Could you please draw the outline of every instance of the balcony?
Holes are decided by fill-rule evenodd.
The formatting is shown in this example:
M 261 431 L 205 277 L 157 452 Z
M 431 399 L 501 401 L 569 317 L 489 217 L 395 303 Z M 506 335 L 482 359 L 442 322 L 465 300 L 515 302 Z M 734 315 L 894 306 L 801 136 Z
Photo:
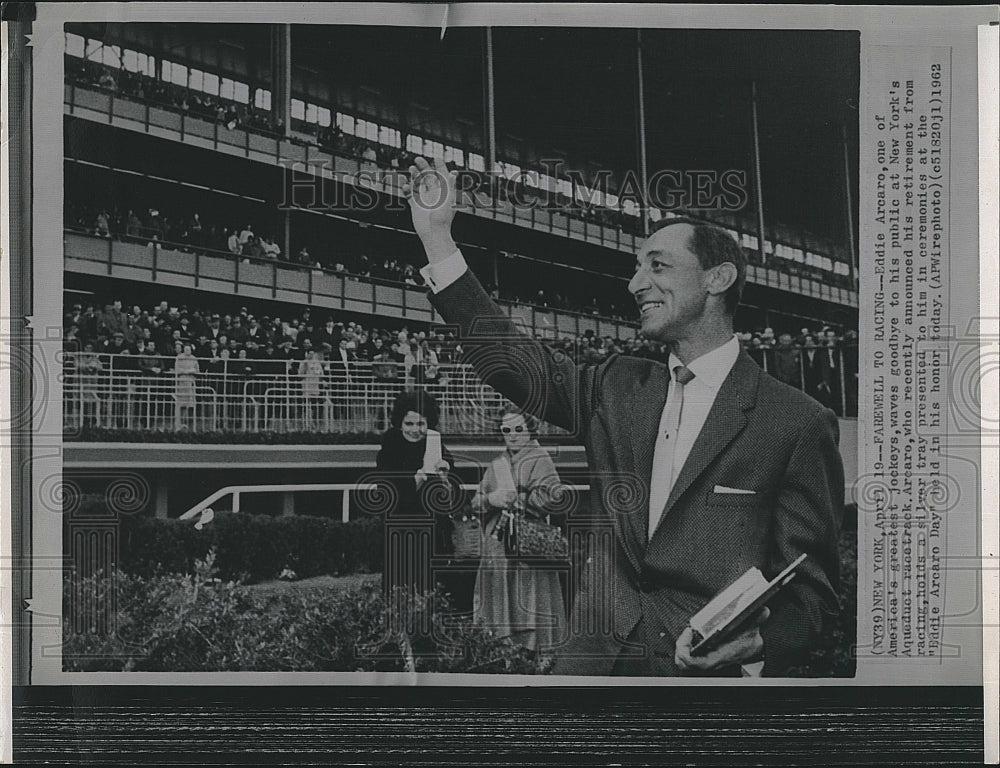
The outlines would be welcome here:
M 65 86 L 64 109 L 66 114 L 97 122 L 271 165 L 287 167 L 291 163 L 307 166 L 316 176 L 352 185 L 361 185 L 392 196 L 400 197 L 401 172 L 377 167 L 374 163 L 359 158 L 336 155 L 304 140 L 292 140 L 255 130 L 236 129 L 162 105 L 137 101 L 111 92 L 68 82 Z M 597 221 L 586 221 L 558 210 L 517 205 L 503 200 L 473 207 L 464 213 L 635 255 L 644 238 Z M 855 308 L 859 305 L 857 291 L 751 264 L 747 271 L 747 282 Z
M 66 272 L 104 276 L 126 280 L 268 300 L 421 323 L 442 323 L 442 318 L 432 308 L 424 288 L 329 272 L 272 260 L 256 260 L 213 252 L 182 251 L 159 245 L 128 242 L 67 231 L 64 235 Z M 617 320 L 500 300 L 498 306 L 528 331 L 547 339 L 578 337 L 589 331 L 600 337 L 630 339 L 636 335 L 637 325 Z

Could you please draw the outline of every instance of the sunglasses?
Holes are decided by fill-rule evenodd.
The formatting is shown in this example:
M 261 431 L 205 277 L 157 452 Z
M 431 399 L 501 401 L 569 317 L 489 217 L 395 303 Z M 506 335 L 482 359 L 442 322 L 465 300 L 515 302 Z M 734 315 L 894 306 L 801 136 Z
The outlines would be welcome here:
M 521 433 L 527 430 L 526 426 L 517 426 L 512 428 L 507 426 L 500 426 L 500 432 L 504 434 L 508 434 L 512 432 Z

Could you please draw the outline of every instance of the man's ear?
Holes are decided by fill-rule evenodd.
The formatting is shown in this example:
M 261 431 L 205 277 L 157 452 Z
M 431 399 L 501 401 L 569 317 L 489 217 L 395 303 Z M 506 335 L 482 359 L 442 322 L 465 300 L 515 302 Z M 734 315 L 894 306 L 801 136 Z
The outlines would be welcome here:
M 730 262 L 724 262 L 711 268 L 708 272 L 706 283 L 707 290 L 712 295 L 719 295 L 723 294 L 737 281 L 738 275 L 738 271 L 735 265 Z

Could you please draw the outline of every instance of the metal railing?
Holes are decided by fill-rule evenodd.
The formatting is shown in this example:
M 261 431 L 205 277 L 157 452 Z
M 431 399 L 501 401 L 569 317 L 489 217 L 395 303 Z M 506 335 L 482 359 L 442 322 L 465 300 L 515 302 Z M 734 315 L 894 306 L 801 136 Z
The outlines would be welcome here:
M 493 432 L 495 411 L 503 404 L 503 396 L 482 382 L 469 364 L 439 364 L 432 378 L 415 379 L 398 363 L 353 361 L 345 367 L 323 363 L 323 372 L 303 376 L 298 361 L 237 359 L 198 359 L 199 373 L 179 373 L 168 369 L 175 358 L 157 357 L 159 373 L 139 369 L 144 361 L 140 356 L 66 352 L 63 357 L 64 430 L 73 435 L 88 427 L 130 431 L 324 433 L 378 432 L 387 428 L 394 398 L 405 388 L 420 387 L 436 397 L 441 410 L 440 429 L 451 434 L 480 435 Z M 806 349 L 797 348 L 750 350 L 764 371 L 812 395 L 842 416 L 857 416 L 857 380 L 854 367 L 847 371 L 845 349 L 833 349 L 836 365 L 819 374 L 811 372 Z M 565 434 L 560 428 L 542 425 L 542 434 Z M 253 372 L 267 366 L 284 369 L 280 372 Z M 827 348 L 815 348 L 814 356 L 829 354 Z
M 403 364 L 353 362 L 342 368 L 306 377 L 294 369 L 295 361 L 266 361 L 272 365 L 285 365 L 285 373 L 244 373 L 237 370 L 265 362 L 258 360 L 230 359 L 222 370 L 190 373 L 138 371 L 140 356 L 84 353 L 64 354 L 64 429 L 71 434 L 88 427 L 132 431 L 222 432 L 341 433 L 382 431 L 388 426 L 393 400 L 405 388 L 419 387 L 436 397 L 441 413 L 439 428 L 451 434 L 484 434 L 494 431 L 494 416 L 504 398 L 480 381 L 469 365 L 438 364 L 435 378 L 418 381 L 411 376 L 398 375 L 393 379 L 378 378 L 377 371 L 393 365 L 402 374 Z M 203 367 L 219 367 L 219 362 L 196 358 Z M 554 427 L 544 427 L 548 433 L 562 432 Z M 173 359 L 159 359 L 164 368 Z
M 838 416 L 858 417 L 857 347 L 832 347 L 834 363 L 824 365 L 822 359 L 813 365 L 807 353 L 812 352 L 815 360 L 816 356 L 828 356 L 832 348 L 826 347 L 806 347 L 796 345 L 786 348 L 760 348 L 747 350 L 764 371 L 784 382 L 806 392 L 836 412 Z M 854 351 L 851 357 L 846 353 L 849 349 Z
M 350 520 L 350 496 L 352 492 L 373 491 L 379 487 L 373 483 L 323 483 L 315 484 L 232 485 L 221 488 L 191 507 L 180 516 L 179 520 L 188 520 L 208 510 L 211 504 L 232 495 L 232 512 L 237 513 L 241 512 L 241 496 L 251 494 L 279 493 L 288 494 L 299 492 L 323 492 L 342 491 L 341 520 L 346 523 Z M 560 487 L 566 491 L 589 491 L 589 484 L 564 484 Z M 472 491 L 478 488 L 478 484 L 461 484 L 462 491 Z

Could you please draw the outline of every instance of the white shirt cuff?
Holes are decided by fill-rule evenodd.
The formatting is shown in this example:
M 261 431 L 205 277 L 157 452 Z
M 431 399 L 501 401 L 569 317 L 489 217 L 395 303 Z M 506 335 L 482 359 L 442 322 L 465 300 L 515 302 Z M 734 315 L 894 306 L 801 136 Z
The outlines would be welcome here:
M 761 677 L 763 668 L 765 662 L 763 660 L 756 662 L 742 665 L 741 668 L 743 677 Z
M 429 264 L 419 270 L 421 274 L 434 293 L 439 293 L 459 279 L 468 268 L 467 264 L 460 250 L 456 250 L 453 254 L 438 262 Z

